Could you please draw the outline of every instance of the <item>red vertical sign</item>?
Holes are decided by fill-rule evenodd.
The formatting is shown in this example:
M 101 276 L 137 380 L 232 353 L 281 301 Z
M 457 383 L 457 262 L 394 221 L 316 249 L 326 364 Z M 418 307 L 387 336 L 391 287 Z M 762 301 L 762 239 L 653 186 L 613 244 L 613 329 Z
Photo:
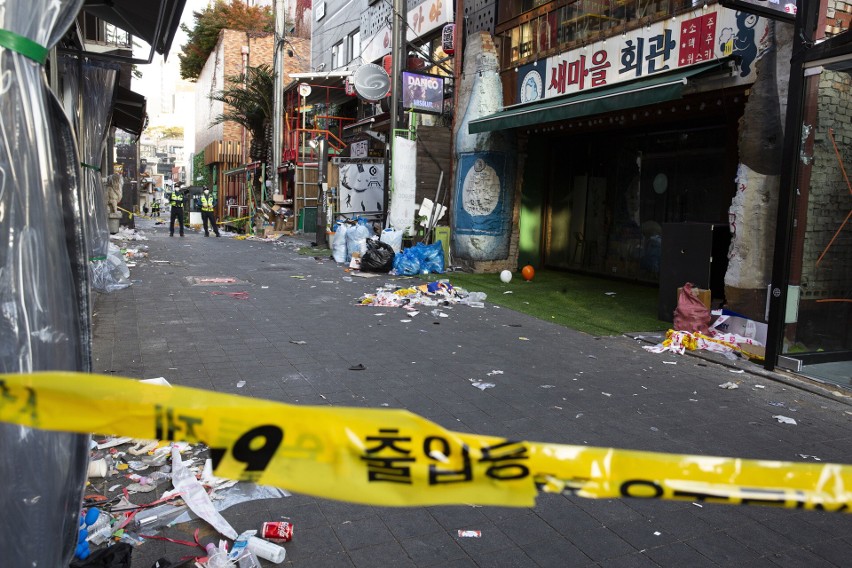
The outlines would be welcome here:
M 680 46 L 678 67 L 686 66 L 713 59 L 714 55 L 714 42 L 717 14 L 713 13 L 685 20 L 681 23 Z

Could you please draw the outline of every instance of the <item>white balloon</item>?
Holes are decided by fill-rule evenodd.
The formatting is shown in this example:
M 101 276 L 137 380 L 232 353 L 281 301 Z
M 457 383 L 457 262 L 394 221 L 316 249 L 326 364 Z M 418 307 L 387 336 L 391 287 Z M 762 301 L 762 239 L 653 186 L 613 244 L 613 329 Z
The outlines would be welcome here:
M 509 283 L 512 279 L 512 273 L 508 270 L 503 270 L 500 274 L 500 278 L 502 282 L 507 283 Z

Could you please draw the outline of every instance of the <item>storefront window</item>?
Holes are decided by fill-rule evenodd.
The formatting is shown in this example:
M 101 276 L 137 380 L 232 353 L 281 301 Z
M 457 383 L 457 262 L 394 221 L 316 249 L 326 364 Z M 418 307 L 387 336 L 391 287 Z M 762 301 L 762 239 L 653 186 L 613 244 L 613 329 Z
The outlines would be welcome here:
M 849 385 L 852 381 L 849 371 L 852 358 L 852 332 L 849 325 L 852 317 L 852 240 L 849 236 L 852 217 L 852 190 L 847 177 L 852 168 L 852 148 L 848 142 L 852 137 L 849 103 L 852 93 L 852 56 L 848 61 L 826 65 L 821 72 L 808 78 L 805 119 L 802 128 L 803 147 L 800 153 L 799 173 L 790 280 L 785 318 L 783 353 L 806 363 L 803 372 L 809 375 Z

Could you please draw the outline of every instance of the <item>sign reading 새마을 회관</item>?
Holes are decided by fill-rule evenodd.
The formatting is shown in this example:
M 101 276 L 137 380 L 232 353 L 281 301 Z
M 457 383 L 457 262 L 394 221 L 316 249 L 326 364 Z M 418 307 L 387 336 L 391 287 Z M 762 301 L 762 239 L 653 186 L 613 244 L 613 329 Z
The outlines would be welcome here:
M 734 56 L 735 65 L 734 76 L 737 82 L 748 83 L 753 81 L 755 64 L 768 47 L 768 21 L 752 13 L 733 11 L 716 4 L 677 16 L 677 21 L 666 20 L 597 42 L 519 67 L 517 103 L 526 103 L 578 93 Z
M 402 75 L 403 87 L 402 92 L 403 108 L 422 113 L 437 114 L 442 114 L 443 110 L 444 86 L 444 77 L 403 71 Z

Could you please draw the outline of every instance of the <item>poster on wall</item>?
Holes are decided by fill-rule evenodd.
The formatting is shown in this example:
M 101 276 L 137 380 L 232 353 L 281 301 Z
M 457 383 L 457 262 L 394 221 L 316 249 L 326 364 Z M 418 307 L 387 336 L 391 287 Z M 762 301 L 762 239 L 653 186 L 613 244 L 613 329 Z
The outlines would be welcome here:
M 416 203 L 416 175 L 417 145 L 416 141 L 397 136 L 394 140 L 393 153 L 394 159 L 392 192 L 388 219 L 391 227 L 398 230 L 404 230 L 411 236 L 414 232 L 414 227 Z
M 340 179 L 338 211 L 342 214 L 348 214 L 377 213 L 382 212 L 384 200 L 384 164 L 371 162 L 340 163 L 339 171 Z
M 500 235 L 504 233 L 506 217 L 503 206 L 506 202 L 506 154 L 501 152 L 478 152 L 461 154 L 459 158 L 459 172 L 455 212 L 456 218 L 456 233 L 460 235 Z

